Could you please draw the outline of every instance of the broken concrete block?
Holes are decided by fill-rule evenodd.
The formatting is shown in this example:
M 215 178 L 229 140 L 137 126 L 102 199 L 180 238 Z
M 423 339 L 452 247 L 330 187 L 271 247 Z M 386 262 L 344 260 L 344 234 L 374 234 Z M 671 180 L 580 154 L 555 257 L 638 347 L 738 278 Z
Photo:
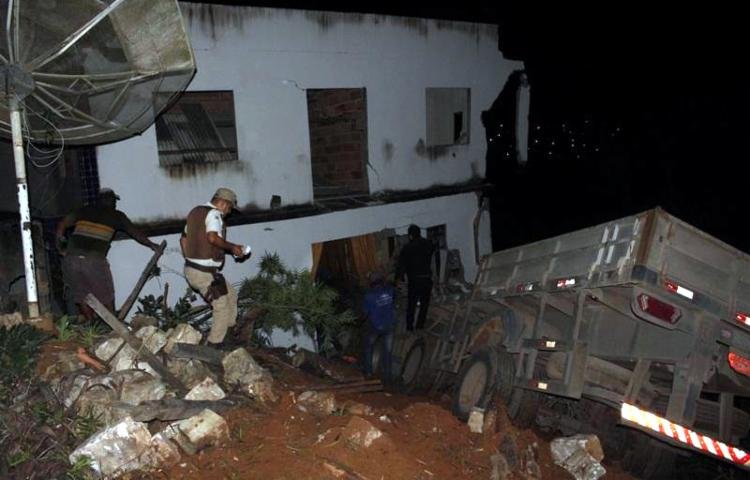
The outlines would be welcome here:
M 123 344 L 124 340 L 118 337 L 112 337 L 106 339 L 97 345 L 94 351 L 95 355 L 102 361 L 107 362 L 116 354 L 118 350 Z
M 349 415 L 360 416 L 370 416 L 374 414 L 373 408 L 371 406 L 367 405 L 357 402 L 350 401 L 345 404 L 343 408 L 344 413 Z
M 145 326 L 136 331 L 135 337 L 142 340 L 144 347 L 154 354 L 161 350 L 167 344 L 167 335 L 156 327 L 154 326 Z
M 175 343 L 186 343 L 196 345 L 199 343 L 202 337 L 201 333 L 188 324 L 180 324 L 167 334 L 167 342 L 164 349 L 167 353 L 170 353 Z
M 375 440 L 383 437 L 383 432 L 378 429 L 368 421 L 360 417 L 354 416 L 342 430 L 342 437 L 355 446 L 367 448 L 371 446 Z
M 199 415 L 180 421 L 177 426 L 180 433 L 173 438 L 185 452 L 192 455 L 206 447 L 219 444 L 229 439 L 229 428 L 225 419 L 211 410 L 205 409 Z
M 207 400 L 209 401 L 222 399 L 226 397 L 225 393 L 211 377 L 207 377 L 191 389 L 185 397 L 186 400 Z
M 150 448 L 152 437 L 145 423 L 135 422 L 129 417 L 122 421 L 95 434 L 71 453 L 68 458 L 73 465 L 80 457 L 88 457 L 91 461 L 91 466 L 94 471 L 105 478 L 113 478 L 124 473 L 141 469 L 148 466 L 143 464 L 144 454 Z
M 601 445 L 597 436 L 592 434 L 590 435 L 579 434 L 574 436 L 557 438 L 551 442 L 550 447 L 553 459 L 556 464 L 566 469 L 577 480 L 596 480 L 607 472 L 600 463 L 604 456 Z
M 298 395 L 296 405 L 299 410 L 320 417 L 331 415 L 336 411 L 336 400 L 334 394 L 330 392 L 306 391 Z
M 111 371 L 116 372 L 135 369 L 144 371 L 155 377 L 160 377 L 158 373 L 146 362 L 139 359 L 138 352 L 128 345 L 124 345 L 110 362 Z
M 484 409 L 476 407 L 472 407 L 467 423 L 471 432 L 474 433 L 482 433 L 484 424 Z
M 273 391 L 273 380 L 269 372 L 261 367 L 257 363 L 244 348 L 239 348 L 224 356 L 222 363 L 224 370 L 224 380 L 227 384 L 239 386 L 243 393 L 262 402 L 276 400 L 276 396 Z
M 143 402 L 153 400 L 161 400 L 166 394 L 166 385 L 159 379 L 145 372 L 138 372 L 138 375 L 128 381 L 124 381 L 120 389 L 120 401 L 133 405 L 137 405 Z
M 191 389 L 203 381 L 207 377 L 217 380 L 215 376 L 202 362 L 196 360 L 167 358 L 167 369 L 175 376 L 189 389 Z
M 152 437 L 149 449 L 144 454 L 142 460 L 143 463 L 153 468 L 166 468 L 175 465 L 180 461 L 181 457 L 179 449 L 175 443 L 162 433 L 157 433 Z

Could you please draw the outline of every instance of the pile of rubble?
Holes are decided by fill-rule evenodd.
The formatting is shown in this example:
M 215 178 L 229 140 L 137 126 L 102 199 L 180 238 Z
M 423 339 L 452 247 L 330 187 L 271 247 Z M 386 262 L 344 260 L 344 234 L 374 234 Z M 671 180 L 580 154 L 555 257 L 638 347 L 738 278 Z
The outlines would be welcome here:
M 82 457 L 87 457 L 93 470 L 102 478 L 116 478 L 124 473 L 136 470 L 148 471 L 162 469 L 178 463 L 183 455 L 193 455 L 207 446 L 220 444 L 229 439 L 229 427 L 220 413 L 250 398 L 261 403 L 276 402 L 272 376 L 242 347 L 228 353 L 200 345 L 201 334 L 189 325 L 182 324 L 166 332 L 156 328 L 154 319 L 140 318 L 133 324 L 133 335 L 122 338 L 114 333 L 94 346 L 92 355 L 79 347 L 78 352 L 62 351 L 41 376 L 65 406 L 82 414 L 92 414 L 104 423 L 104 428 L 93 435 L 70 454 L 69 461 L 74 464 Z

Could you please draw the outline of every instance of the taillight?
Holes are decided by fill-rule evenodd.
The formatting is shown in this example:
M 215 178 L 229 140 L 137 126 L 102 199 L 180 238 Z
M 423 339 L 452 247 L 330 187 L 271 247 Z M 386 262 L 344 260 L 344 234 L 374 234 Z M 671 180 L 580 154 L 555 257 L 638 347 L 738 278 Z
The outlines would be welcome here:
M 681 286 L 671 281 L 666 281 L 665 286 L 670 292 L 675 293 L 691 300 L 694 298 L 694 292 L 691 290 Z
M 638 305 L 642 311 L 658 319 L 673 325 L 677 323 L 681 315 L 681 311 L 677 308 L 669 304 L 646 294 L 640 294 L 637 298 Z
M 733 352 L 727 354 L 727 359 L 730 366 L 734 371 L 740 374 L 750 377 L 750 359 L 744 357 L 740 355 Z
M 735 318 L 738 322 L 742 323 L 747 326 L 750 326 L 750 319 L 747 314 L 746 314 L 742 312 L 738 312 L 735 317 Z
M 570 278 L 566 279 L 562 279 L 558 280 L 556 284 L 557 288 L 567 288 L 572 287 L 576 285 L 576 279 L 574 278 Z

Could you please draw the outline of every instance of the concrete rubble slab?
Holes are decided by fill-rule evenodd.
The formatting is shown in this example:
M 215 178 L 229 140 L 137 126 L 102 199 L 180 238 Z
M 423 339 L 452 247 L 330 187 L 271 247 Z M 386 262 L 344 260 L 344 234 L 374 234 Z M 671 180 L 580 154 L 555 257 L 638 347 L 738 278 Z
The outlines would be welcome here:
M 211 377 L 207 377 L 191 389 L 185 397 L 186 400 L 220 400 L 226 397 L 226 393 L 221 388 Z
M 170 353 L 175 343 L 184 343 L 196 345 L 199 343 L 202 337 L 201 333 L 187 323 L 183 324 L 180 324 L 172 330 L 167 333 L 167 342 L 164 349 L 167 353 Z
M 154 326 L 145 326 L 136 331 L 135 337 L 143 341 L 144 347 L 148 349 L 150 352 L 155 354 L 165 347 L 167 340 L 167 334 Z
M 167 390 L 166 386 L 160 379 L 145 372 L 135 371 L 137 375 L 131 375 L 129 379 L 123 379 L 120 389 L 120 401 L 133 405 L 137 405 L 143 402 L 153 400 L 160 400 L 165 397 Z M 117 373 L 113 377 L 117 378 Z M 117 372 L 119 374 L 126 372 Z
M 309 413 L 315 416 L 321 417 L 333 414 L 337 408 L 335 395 L 331 392 L 305 391 L 298 396 L 296 400 L 296 405 L 298 410 Z
M 166 364 L 167 369 L 184 384 L 186 388 L 191 389 L 203 381 L 207 376 L 215 380 L 215 375 L 201 362 L 197 360 L 187 359 L 180 359 L 168 358 Z
M 174 427 L 171 427 L 172 433 L 164 433 L 167 438 L 172 437 L 177 444 L 187 453 L 192 455 L 207 447 L 221 444 L 229 439 L 229 428 L 225 419 L 211 410 L 205 409 L 200 414 L 178 422 L 176 426 L 177 434 L 174 433 Z
M 604 454 L 599 440 L 597 436 L 592 434 L 579 434 L 569 437 L 563 437 L 554 439 L 550 444 L 553 459 L 556 464 L 564 468 L 577 480 L 596 480 L 604 475 L 606 471 L 600 462 L 604 459 Z
M 118 350 L 123 344 L 124 340 L 118 337 L 111 337 L 104 340 L 96 346 L 94 350 L 94 354 L 102 361 L 107 362 L 116 354 Z
M 128 472 L 150 467 L 148 463 L 144 464 L 144 460 L 148 460 L 145 455 L 151 445 L 152 436 L 145 423 L 135 422 L 131 418 L 127 418 L 122 421 L 95 434 L 71 453 L 68 458 L 73 465 L 80 457 L 88 457 L 91 461 L 91 466 L 96 473 L 105 478 L 115 478 L 120 475 Z
M 370 447 L 375 441 L 384 437 L 383 432 L 377 428 L 368 421 L 358 416 L 354 416 L 341 431 L 342 437 L 355 446 L 366 448 Z
M 236 385 L 248 396 L 262 402 L 271 401 L 275 401 L 277 397 L 273 391 L 273 380 L 269 372 L 257 363 L 244 348 L 239 348 L 227 354 L 226 354 L 222 362 L 224 369 L 224 381 L 230 385 Z
M 151 438 L 150 448 L 146 453 L 147 463 L 153 468 L 166 468 L 177 464 L 181 458 L 181 454 L 178 446 L 165 435 L 161 433 L 157 433 Z

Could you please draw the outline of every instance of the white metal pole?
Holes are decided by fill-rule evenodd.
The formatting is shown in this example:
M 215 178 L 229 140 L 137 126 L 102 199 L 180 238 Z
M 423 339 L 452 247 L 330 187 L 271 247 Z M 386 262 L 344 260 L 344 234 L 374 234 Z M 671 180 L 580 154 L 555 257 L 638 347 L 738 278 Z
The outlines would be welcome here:
M 22 243 L 24 262 L 28 309 L 28 318 L 34 318 L 39 317 L 39 311 L 36 279 L 32 235 L 32 228 L 30 216 L 28 190 L 21 124 L 21 119 L 18 101 L 15 95 L 11 93 L 9 100 L 16 179 Z

